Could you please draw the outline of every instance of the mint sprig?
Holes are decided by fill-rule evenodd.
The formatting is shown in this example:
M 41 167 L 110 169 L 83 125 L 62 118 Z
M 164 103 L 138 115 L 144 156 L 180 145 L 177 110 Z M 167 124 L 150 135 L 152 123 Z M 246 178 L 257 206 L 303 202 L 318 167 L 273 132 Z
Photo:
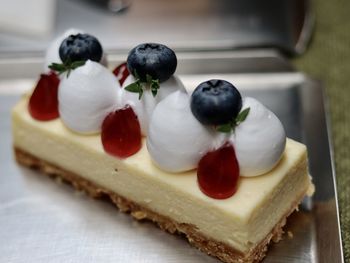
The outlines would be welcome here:
M 247 117 L 250 111 L 250 107 L 249 107 L 245 109 L 239 113 L 235 119 L 236 125 L 236 126 L 243 122 Z
M 146 76 L 147 82 L 147 83 L 150 87 L 153 97 L 155 97 L 157 94 L 158 90 L 160 87 L 159 80 L 157 79 L 155 80 L 151 78 L 153 77 L 147 74 Z
M 230 133 L 232 130 L 234 133 L 235 128 L 246 119 L 249 113 L 250 109 L 250 107 L 248 107 L 240 112 L 236 117 L 228 123 L 221 125 L 217 126 L 216 129 L 217 131 L 225 133 Z
M 230 123 L 232 122 L 225 124 L 224 124 L 216 127 L 216 130 L 223 133 L 228 133 L 232 131 L 232 129 L 233 125 Z
M 140 100 L 143 94 L 143 88 L 141 83 L 139 79 L 136 80 L 136 81 L 132 83 L 125 87 L 125 91 L 126 90 L 130 92 L 137 93 L 139 94 L 139 100 Z
M 48 66 L 51 70 L 55 71 L 60 75 L 66 72 L 67 72 L 67 78 L 68 78 L 72 70 L 84 65 L 87 62 L 83 60 L 71 62 L 72 61 L 68 60 L 63 63 L 53 63 Z
M 125 91 L 126 90 L 130 92 L 137 93 L 139 94 L 139 100 L 141 99 L 145 89 L 146 89 L 146 84 L 148 85 L 152 93 L 152 94 L 154 98 L 157 94 L 160 87 L 159 80 L 157 79 L 153 79 L 151 75 L 146 74 L 146 83 L 142 82 L 141 81 L 136 71 L 135 71 L 133 75 L 134 75 L 136 80 L 132 83 L 125 87 Z

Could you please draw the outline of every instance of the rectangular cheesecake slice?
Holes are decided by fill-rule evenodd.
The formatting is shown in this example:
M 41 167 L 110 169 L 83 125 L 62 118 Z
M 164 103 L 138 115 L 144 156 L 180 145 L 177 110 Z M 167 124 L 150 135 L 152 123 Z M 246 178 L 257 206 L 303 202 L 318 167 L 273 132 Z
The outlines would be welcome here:
M 28 98 L 24 96 L 12 111 L 13 142 L 17 161 L 26 166 L 38 169 L 46 174 L 61 177 L 78 189 L 85 191 L 94 197 L 107 196 L 123 211 L 129 212 L 137 219 L 148 219 L 154 221 L 163 229 L 171 233 L 183 233 L 193 245 L 201 250 L 226 262 L 258 262 L 265 256 L 270 240 L 278 241 L 281 237 L 286 219 L 296 208 L 312 187 L 307 167 L 307 154 L 305 145 L 288 139 L 285 151 L 279 164 L 270 172 L 261 176 L 248 178 L 240 178 L 237 192 L 230 198 L 223 200 L 216 200 L 208 197 L 201 192 L 197 184 L 196 171 L 177 174 L 166 173 L 153 165 L 144 142 L 142 148 L 137 154 L 122 160 L 111 156 L 105 153 L 101 143 L 100 135 L 80 135 L 72 132 L 63 125 L 60 119 L 44 122 L 34 120 L 29 114 L 27 108 Z

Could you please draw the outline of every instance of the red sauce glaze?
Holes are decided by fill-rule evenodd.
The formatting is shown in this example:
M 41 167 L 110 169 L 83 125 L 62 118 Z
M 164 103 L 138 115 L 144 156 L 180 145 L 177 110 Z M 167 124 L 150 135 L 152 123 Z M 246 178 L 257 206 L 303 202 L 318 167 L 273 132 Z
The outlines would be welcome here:
M 234 147 L 231 144 L 227 143 L 217 150 L 208 152 L 205 156 L 203 156 L 199 163 L 197 171 L 197 177 L 199 186 L 202 192 L 208 196 L 217 199 L 224 199 L 228 198 L 233 195 L 236 191 L 239 177 L 239 165 L 235 153 Z
M 117 78 L 120 84 L 120 85 L 124 85 L 123 84 L 125 80 L 130 74 L 127 67 L 127 63 L 125 62 L 116 67 L 113 71 L 113 73 Z
M 58 104 L 58 88 L 60 80 L 54 71 L 47 74 L 41 74 L 38 82 L 29 100 L 28 110 L 30 114 L 33 118 L 37 120 L 44 121 L 52 120 L 59 117 Z
M 134 154 L 140 150 L 142 141 L 140 124 L 136 115 L 131 107 L 127 105 L 125 108 L 111 112 L 104 120 L 102 126 L 101 138 L 104 149 L 107 153 L 120 158 L 125 158 L 130 156 Z

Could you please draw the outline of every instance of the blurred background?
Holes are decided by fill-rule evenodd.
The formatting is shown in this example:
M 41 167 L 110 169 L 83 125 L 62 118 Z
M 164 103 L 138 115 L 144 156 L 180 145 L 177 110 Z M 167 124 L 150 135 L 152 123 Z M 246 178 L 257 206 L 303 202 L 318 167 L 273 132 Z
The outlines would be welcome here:
M 325 92 L 330 104 L 331 128 L 334 143 L 340 211 L 345 257 L 350 263 L 350 115 L 347 108 L 350 103 L 349 73 L 350 67 L 350 15 L 350 1 L 344 0 L 327 1 L 323 0 L 312 1 L 300 0 L 271 0 L 267 1 L 251 0 L 244 1 L 230 0 L 182 0 L 172 1 L 149 0 L 0 0 L 0 80 L 18 78 L 34 78 L 43 70 L 42 66 L 47 46 L 54 38 L 70 28 L 75 28 L 97 36 L 103 45 L 106 52 L 111 55 L 111 65 L 114 57 L 123 58 L 132 47 L 142 42 L 158 42 L 166 44 L 178 51 L 181 58 L 196 53 L 198 57 L 213 54 L 225 63 L 225 59 L 232 58 L 239 62 L 227 65 L 226 72 L 263 72 L 267 70 L 281 72 L 296 69 L 323 81 L 325 85 Z M 184 64 L 179 70 L 188 70 Z
M 70 28 L 76 28 L 96 35 L 101 41 L 108 52 L 126 52 L 131 48 L 141 42 L 151 41 L 164 43 L 178 50 L 225 50 L 248 48 L 275 47 L 289 53 L 302 53 L 309 38 L 312 26 L 312 19 L 309 13 L 309 6 L 308 1 L 300 0 L 289 1 L 285 0 L 270 0 L 268 5 L 260 1 L 252 0 L 245 1 L 229 0 L 212 1 L 208 0 L 196 0 L 190 1 L 184 0 L 172 1 L 150 0 L 28 0 L 2 0 L 0 15 L 0 52 L 9 56 L 21 55 L 21 53 L 42 53 L 54 36 L 58 35 Z

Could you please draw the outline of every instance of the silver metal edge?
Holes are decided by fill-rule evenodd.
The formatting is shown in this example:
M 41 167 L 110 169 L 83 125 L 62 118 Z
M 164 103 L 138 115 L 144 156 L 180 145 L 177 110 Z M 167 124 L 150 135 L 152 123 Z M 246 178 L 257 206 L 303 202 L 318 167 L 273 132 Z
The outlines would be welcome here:
M 216 63 L 220 59 L 225 61 L 225 65 L 230 64 L 231 70 L 247 73 L 252 72 L 265 72 L 293 72 L 294 70 L 290 63 L 275 50 L 269 49 L 259 49 L 251 51 L 247 50 L 233 51 L 183 52 L 177 52 L 178 64 L 184 63 L 187 64 L 189 60 L 197 64 L 199 60 L 208 60 L 215 59 Z M 37 54 L 32 54 L 27 54 L 26 57 L 19 58 L 8 56 L 10 57 L 0 57 L 0 80 L 6 79 L 29 78 L 39 75 L 44 69 L 43 64 L 45 59 Z M 109 67 L 116 66 L 118 62 L 125 61 L 127 57 L 127 53 L 122 53 L 110 50 L 107 50 L 108 62 Z M 231 66 L 235 64 L 235 67 Z
M 334 186 L 334 192 L 336 204 L 337 218 L 338 227 L 338 231 L 340 242 L 340 247 L 341 263 L 344 263 L 344 259 L 343 246 L 341 228 L 340 215 L 338 199 L 337 187 L 336 172 L 334 158 L 334 152 L 332 134 L 331 127 L 330 106 L 329 100 L 326 95 L 324 87 L 322 84 L 320 84 L 321 88 L 322 96 L 324 103 L 324 110 L 326 125 L 327 134 L 329 147 L 331 164 L 332 171 L 332 175 Z

